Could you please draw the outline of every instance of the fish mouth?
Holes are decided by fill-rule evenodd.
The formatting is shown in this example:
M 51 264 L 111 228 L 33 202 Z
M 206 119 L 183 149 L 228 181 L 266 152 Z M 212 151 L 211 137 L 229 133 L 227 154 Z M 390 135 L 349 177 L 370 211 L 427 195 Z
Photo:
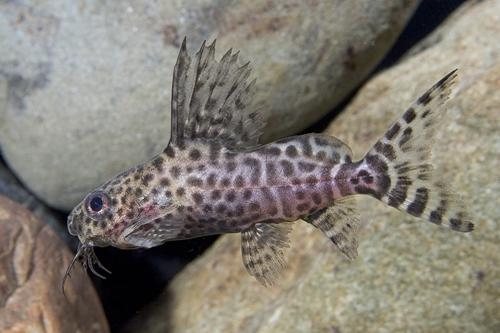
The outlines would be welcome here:
M 61 286 L 63 294 L 65 295 L 65 289 L 64 289 L 67 278 L 71 277 L 71 273 L 77 261 L 81 263 L 81 264 L 86 272 L 88 269 L 96 276 L 102 279 L 106 279 L 106 277 L 97 271 L 96 267 L 108 274 L 111 274 L 111 271 L 104 266 L 98 259 L 94 251 L 94 244 L 88 243 L 80 243 L 77 252 L 71 262 L 67 269 L 65 274 L 62 280 Z

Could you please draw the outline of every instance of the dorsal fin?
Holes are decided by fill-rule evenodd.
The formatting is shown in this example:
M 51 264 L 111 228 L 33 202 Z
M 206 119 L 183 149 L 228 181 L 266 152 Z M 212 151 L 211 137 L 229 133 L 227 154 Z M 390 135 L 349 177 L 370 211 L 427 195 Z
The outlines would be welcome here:
M 255 80 L 249 81 L 251 70 L 248 62 L 240 68 L 237 64 L 238 52 L 233 53 L 231 49 L 227 51 L 219 62 L 215 60 L 215 41 L 206 48 L 204 41 L 193 62 L 186 49 L 186 40 L 184 38 L 174 70 L 172 90 L 171 117 L 172 124 L 170 143 L 181 144 L 184 140 L 207 139 L 219 141 L 229 148 L 242 149 L 258 145 L 258 141 L 265 123 L 262 119 L 262 115 L 257 111 L 247 110 L 254 95 Z

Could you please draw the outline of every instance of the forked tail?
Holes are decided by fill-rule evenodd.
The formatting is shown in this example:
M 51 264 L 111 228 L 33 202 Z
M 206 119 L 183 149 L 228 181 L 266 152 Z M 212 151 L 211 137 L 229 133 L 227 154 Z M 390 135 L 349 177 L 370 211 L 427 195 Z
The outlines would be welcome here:
M 375 182 L 374 186 L 364 186 L 363 175 L 358 174 L 360 182 L 356 189 L 357 193 L 370 194 L 389 205 L 414 216 L 423 218 L 433 223 L 445 225 L 454 230 L 465 232 L 472 231 L 474 226 L 462 203 L 457 195 L 453 194 L 445 183 L 434 175 L 433 166 L 430 162 L 431 148 L 435 133 L 439 128 L 446 110 L 442 106 L 448 98 L 457 76 L 455 69 L 439 81 L 408 108 L 401 118 L 391 126 L 385 134 L 366 155 L 359 165 L 360 170 L 367 168 L 376 176 L 367 182 Z

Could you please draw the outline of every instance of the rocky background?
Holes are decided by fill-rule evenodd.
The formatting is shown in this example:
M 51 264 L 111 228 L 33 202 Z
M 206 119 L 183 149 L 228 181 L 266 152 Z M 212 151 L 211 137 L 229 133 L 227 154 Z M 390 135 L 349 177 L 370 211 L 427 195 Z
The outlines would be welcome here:
M 500 0 L 466 1 L 424 39 L 414 44 L 462 2 L 407 1 L 194 1 L 130 4 L 123 2 L 57 1 L 3 2 L 0 6 L 0 144 L 7 167 L 0 170 L 0 331 L 99 332 L 123 332 L 371 332 L 415 331 L 500 332 L 500 232 L 495 228 L 499 211 L 500 175 L 497 169 L 500 156 Z M 449 121 L 439 134 L 434 156 L 444 179 L 466 198 L 477 226 L 473 234 L 460 234 L 409 218 L 370 199 L 359 200 L 363 223 L 358 259 L 349 263 L 334 251 L 330 243 L 304 223 L 295 225 L 289 257 L 289 268 L 279 286 L 265 290 L 246 273 L 241 263 L 238 235 L 221 236 L 204 254 L 175 274 L 213 242 L 213 238 L 173 243 L 147 251 L 126 252 L 106 248 L 96 253 L 114 272 L 106 281 L 94 281 L 100 297 L 83 271 L 76 269 L 67 286 L 67 299 L 60 293 L 60 281 L 76 244 L 65 232 L 64 220 L 68 210 L 89 190 L 117 172 L 157 153 L 168 141 L 171 73 L 180 42 L 186 34 L 192 50 L 203 40 L 217 38 L 219 56 L 228 47 L 240 48 L 244 60 L 251 60 L 260 84 L 255 103 L 266 101 L 270 121 L 265 136 L 267 140 L 305 130 L 324 130 L 347 142 L 360 157 L 412 100 L 452 69 L 459 68 L 460 82 L 449 105 Z

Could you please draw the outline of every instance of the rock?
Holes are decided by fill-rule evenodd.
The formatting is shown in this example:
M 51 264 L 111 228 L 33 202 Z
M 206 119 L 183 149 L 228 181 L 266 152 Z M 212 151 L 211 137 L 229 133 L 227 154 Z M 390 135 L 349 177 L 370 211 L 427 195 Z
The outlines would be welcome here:
M 77 2 L 32 0 L 23 2 L 5 2 L 0 5 L 0 66 L 0 105 L 0 141 L 6 160 L 20 178 L 34 193 L 54 207 L 69 209 L 84 196 L 86 192 L 121 170 L 147 159 L 161 150 L 167 143 L 169 136 L 169 109 L 172 72 L 182 37 L 187 36 L 190 50 L 197 49 L 203 39 L 218 39 L 217 57 L 231 47 L 242 51 L 241 63 L 251 59 L 259 82 L 255 104 L 265 103 L 270 126 L 266 130 L 266 140 L 299 131 L 315 121 L 333 107 L 358 85 L 389 49 L 420 1 L 416 0 L 381 1 L 314 1 L 307 4 L 300 0 L 288 1 L 171 1 L 152 4 L 145 1 L 138 3 L 81 1 Z
M 9 169 L 7 168 L 0 162 L 0 194 L 22 205 L 33 213 L 45 223 L 49 225 L 66 244 L 76 248 L 78 241 L 77 239 L 69 234 L 66 227 L 66 221 L 56 215 L 52 210 L 48 208 L 33 195 L 26 190 L 18 181 Z
M 264 289 L 245 272 L 241 260 L 238 235 L 223 236 L 210 250 L 177 276 L 161 297 L 148 309 L 139 314 L 129 326 L 129 332 L 236 332 L 240 333 L 301 332 L 500 332 L 499 284 L 500 278 L 500 232 L 498 227 L 500 182 L 498 176 L 500 160 L 500 45 L 497 38 L 500 33 L 500 1 L 469 2 L 443 26 L 401 63 L 371 79 L 360 91 L 341 115 L 329 127 L 328 132 L 346 141 L 360 157 L 416 97 L 453 68 L 459 68 L 461 79 L 454 98 L 449 102 L 448 121 L 438 134 L 434 150 L 436 164 L 446 180 L 465 197 L 476 224 L 476 230 L 469 234 L 458 233 L 409 217 L 370 198 L 358 198 L 363 224 L 360 231 L 359 257 L 351 263 L 345 260 L 321 234 L 304 223 L 295 225 L 289 257 L 289 267 L 279 287 Z
M 0 195 L 0 332 L 109 332 L 107 323 L 97 295 L 88 276 L 80 269 L 76 268 L 66 285 L 66 299 L 61 293 L 61 281 L 66 269 L 72 258 L 72 254 L 57 237 L 48 225 L 43 224 L 32 214 L 28 210 Z

